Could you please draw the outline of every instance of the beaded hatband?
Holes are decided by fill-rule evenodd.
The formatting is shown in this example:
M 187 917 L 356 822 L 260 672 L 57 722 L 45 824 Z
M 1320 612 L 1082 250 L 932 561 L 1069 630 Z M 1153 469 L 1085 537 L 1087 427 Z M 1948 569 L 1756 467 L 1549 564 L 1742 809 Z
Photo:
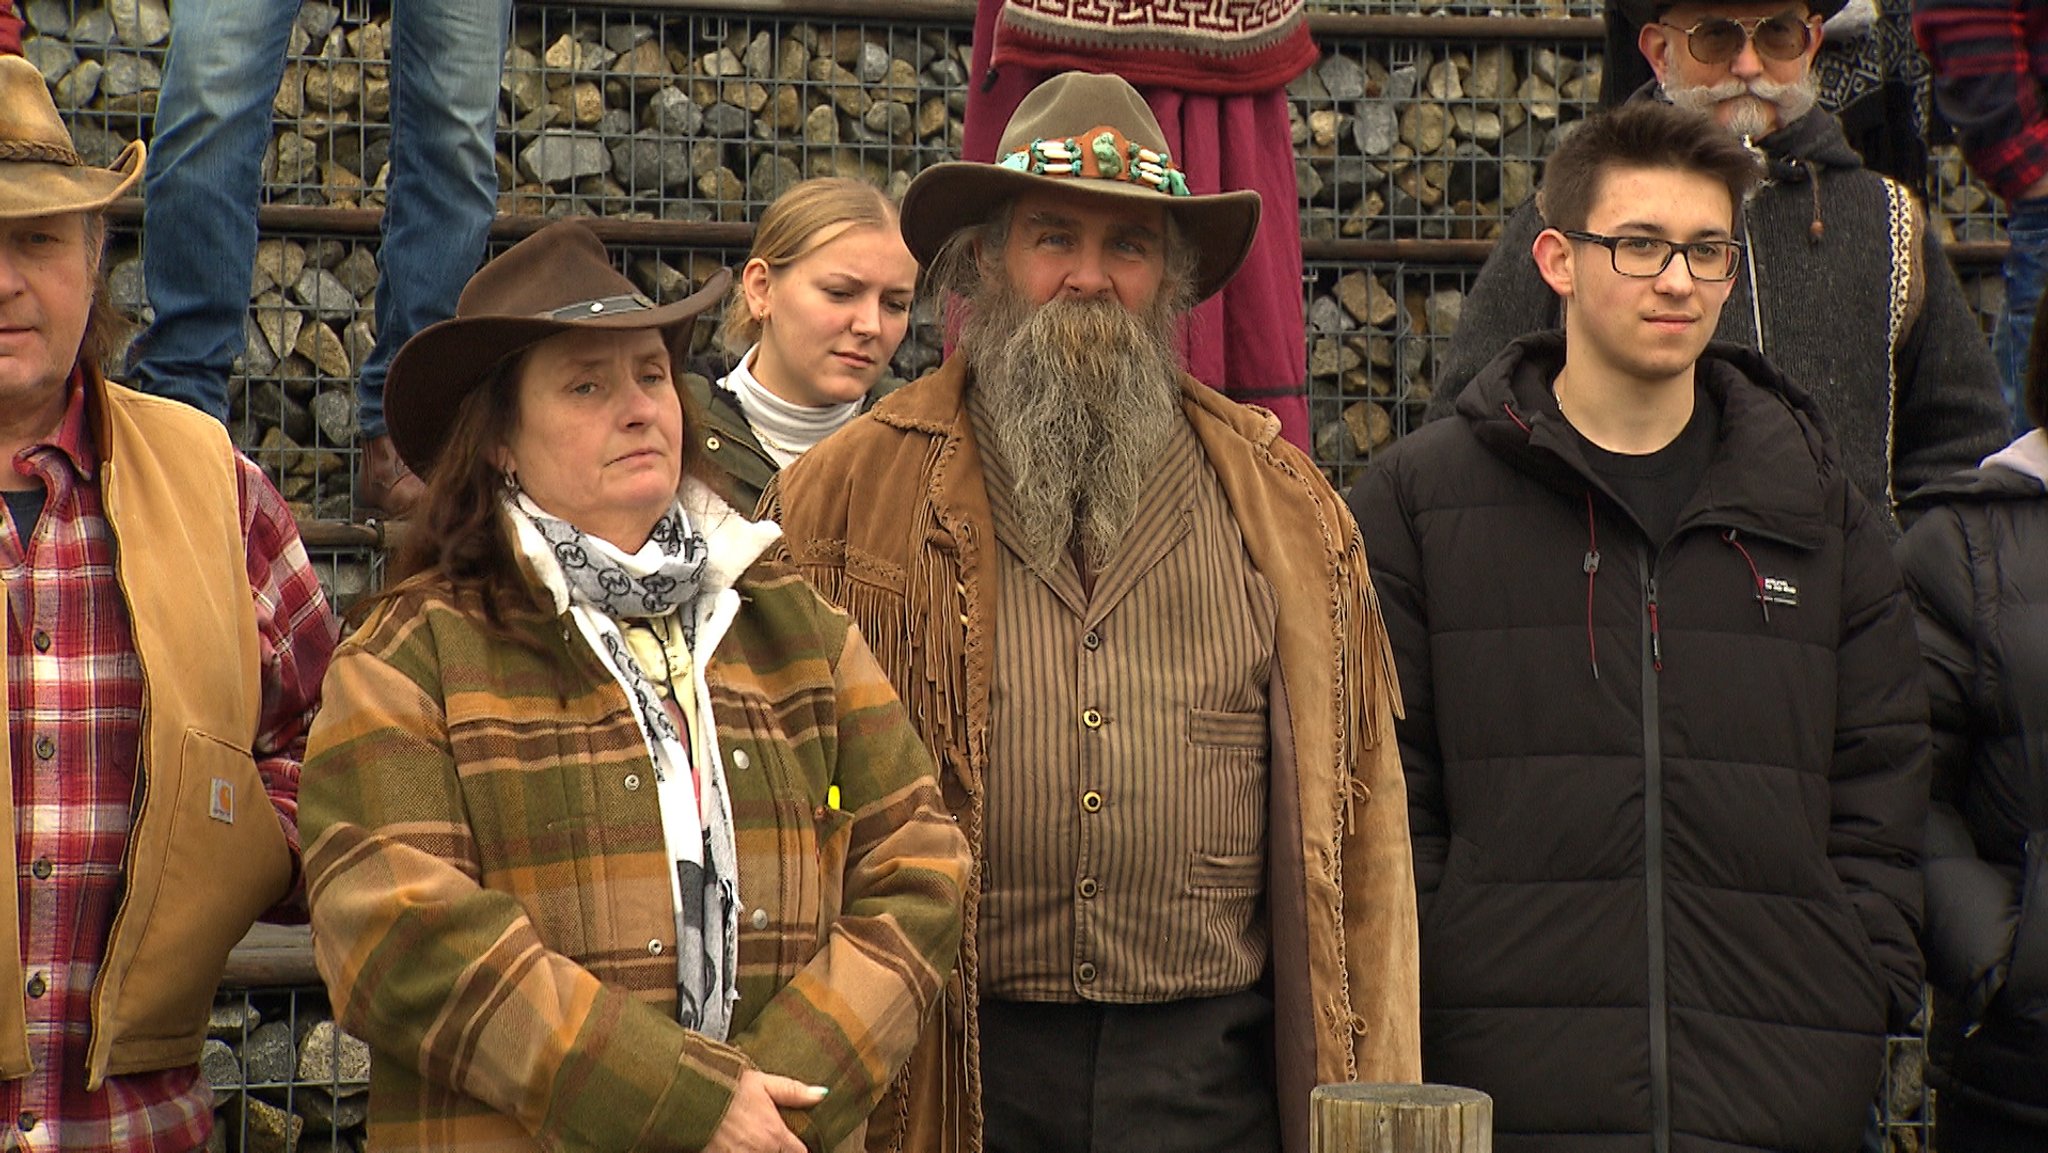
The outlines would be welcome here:
M 1035 139 L 1023 148 L 1009 153 L 998 162 L 1000 167 L 1046 177 L 1085 178 L 1114 180 L 1148 187 L 1171 196 L 1191 196 L 1182 172 L 1173 165 L 1170 154 L 1163 150 L 1155 151 L 1130 141 L 1115 127 L 1098 126 L 1072 138 Z

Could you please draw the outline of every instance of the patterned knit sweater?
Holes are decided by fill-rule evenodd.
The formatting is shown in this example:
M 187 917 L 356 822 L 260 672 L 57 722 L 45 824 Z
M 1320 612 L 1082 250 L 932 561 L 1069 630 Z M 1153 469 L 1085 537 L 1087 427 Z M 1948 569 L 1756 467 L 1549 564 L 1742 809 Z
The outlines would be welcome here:
M 1300 0 L 1144 0 L 1132 3 L 1106 3 L 1102 0 L 1004 0 L 991 60 L 997 68 L 1013 64 L 1051 71 L 1079 70 L 1116 73 L 1135 86 L 1155 85 L 1211 94 L 1238 94 L 1281 88 L 1318 59 Z

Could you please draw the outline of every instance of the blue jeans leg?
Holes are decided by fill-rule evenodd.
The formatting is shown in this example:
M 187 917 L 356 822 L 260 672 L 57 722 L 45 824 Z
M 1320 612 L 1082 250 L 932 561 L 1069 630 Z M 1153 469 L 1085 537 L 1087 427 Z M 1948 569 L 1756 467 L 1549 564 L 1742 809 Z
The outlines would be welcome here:
M 357 394 L 359 423 L 363 437 L 384 436 L 383 387 L 393 356 L 410 337 L 428 325 L 452 316 L 461 290 L 482 259 L 498 196 L 494 154 L 500 75 L 510 29 L 510 0 L 406 0 L 393 6 L 390 172 L 379 254 L 380 272 L 375 311 L 377 342 L 362 369 Z
M 1992 345 L 2016 431 L 2023 431 L 2030 425 L 2020 401 L 2028 370 L 2028 355 L 2036 315 L 2048 277 L 2048 199 L 2018 200 L 2010 206 L 2007 221 L 2010 248 L 2004 265 L 2005 303 L 1996 323 Z
M 127 375 L 142 390 L 183 401 L 224 420 L 228 412 L 228 385 L 234 359 L 242 352 L 257 237 L 256 217 L 261 161 L 271 130 L 271 106 L 283 72 L 290 29 L 299 9 L 296 0 L 178 0 L 171 8 L 171 33 L 145 179 L 144 268 L 153 321 L 136 342 Z

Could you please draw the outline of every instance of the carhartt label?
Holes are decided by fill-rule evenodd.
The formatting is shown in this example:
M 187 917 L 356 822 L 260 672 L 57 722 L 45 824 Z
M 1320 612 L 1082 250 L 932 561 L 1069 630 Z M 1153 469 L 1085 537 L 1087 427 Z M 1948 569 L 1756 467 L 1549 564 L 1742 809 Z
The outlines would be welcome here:
M 1763 577 L 1763 585 L 1762 598 L 1766 603 L 1794 607 L 1798 605 L 1798 590 L 1795 582 L 1787 579 L 1774 577 Z
M 233 783 L 220 778 L 213 778 L 211 782 L 210 795 L 210 816 L 214 819 L 231 825 L 234 821 L 235 796 Z

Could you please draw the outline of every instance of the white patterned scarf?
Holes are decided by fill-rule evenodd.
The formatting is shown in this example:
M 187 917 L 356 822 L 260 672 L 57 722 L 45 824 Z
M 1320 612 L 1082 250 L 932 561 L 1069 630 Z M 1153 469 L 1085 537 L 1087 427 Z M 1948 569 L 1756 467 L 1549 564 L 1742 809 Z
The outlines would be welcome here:
M 715 755 L 708 764 L 693 764 L 690 738 L 675 727 L 654 683 L 623 634 L 621 623 L 674 617 L 693 656 L 707 546 L 678 503 L 659 520 L 642 548 L 630 554 L 544 511 L 522 492 L 507 507 L 542 539 L 569 597 L 572 614 L 632 703 L 655 770 L 664 833 L 675 874 L 679 1020 L 685 1026 L 718 1040 L 725 1040 L 737 991 L 738 899 L 735 838 L 730 801 Z M 708 708 L 696 708 L 699 725 L 712 724 Z

